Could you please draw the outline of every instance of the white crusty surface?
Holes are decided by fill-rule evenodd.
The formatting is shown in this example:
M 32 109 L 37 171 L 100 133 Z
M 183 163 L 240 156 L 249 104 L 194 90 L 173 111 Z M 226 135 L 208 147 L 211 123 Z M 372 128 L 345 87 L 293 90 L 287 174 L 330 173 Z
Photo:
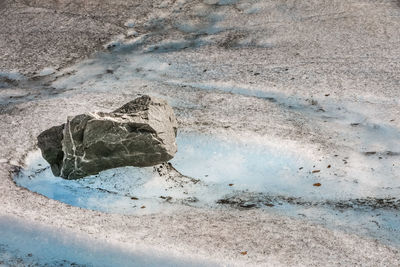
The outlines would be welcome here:
M 148 94 L 166 99 L 174 108 L 181 130 L 223 135 L 229 138 L 256 139 L 302 153 L 325 168 L 317 176 L 324 182 L 326 165 L 332 164 L 331 171 L 347 182 L 358 178 L 360 185 L 379 178 L 390 179 L 398 187 L 400 174 L 397 154 L 400 150 L 399 98 L 400 70 L 400 3 L 392 0 L 342 0 L 264 1 L 223 1 L 219 4 L 211 5 L 205 1 L 148 1 L 145 16 L 128 13 L 123 0 L 111 8 L 117 15 L 120 10 L 127 18 L 132 15 L 139 37 L 118 37 L 113 52 L 97 55 L 41 79 L 8 81 L 0 93 L 0 216 L 11 216 L 28 223 L 33 221 L 50 228 L 54 227 L 121 244 L 127 248 L 134 248 L 135 244 L 158 248 L 183 257 L 190 255 L 216 261 L 221 264 L 287 266 L 329 265 L 400 266 L 399 249 L 372 239 L 314 224 L 304 219 L 296 219 L 260 210 L 211 209 L 187 207 L 171 212 L 142 215 L 107 214 L 69 206 L 16 186 L 10 173 L 14 165 L 23 165 L 26 154 L 36 148 L 36 137 L 41 131 L 64 122 L 67 117 L 87 112 L 110 112 L 140 94 Z M 14 70 L 25 73 L 60 63 L 70 47 L 48 43 L 49 48 L 64 51 L 61 58 L 52 52 L 45 63 L 19 64 L 27 59 L 9 46 L 0 46 L 8 51 L 0 66 L 2 72 Z M 73 5 L 49 6 L 36 0 L 37 7 L 30 7 L 27 13 L 53 21 L 55 29 L 68 22 L 67 34 L 86 25 L 77 23 Z M 42 26 L 39 18 L 34 26 L 26 21 L 21 37 L 16 34 L 17 24 L 6 23 L 10 33 L 0 32 L 8 38 L 1 40 L 10 46 L 12 40 L 24 40 L 25 32 Z M 43 12 L 52 8 L 64 10 L 58 14 L 71 20 L 60 20 Z M 109 36 L 101 26 L 90 24 L 94 33 Z M 78 45 L 85 40 L 75 38 L 77 54 L 88 54 Z M 13 15 L 18 13 L 25 7 L 12 5 Z M 1 9 L 10 8 L 8 1 Z M 30 52 L 38 48 L 26 46 Z M 376 152 L 370 157 L 365 152 Z M 121 23 L 119 27 L 129 29 Z

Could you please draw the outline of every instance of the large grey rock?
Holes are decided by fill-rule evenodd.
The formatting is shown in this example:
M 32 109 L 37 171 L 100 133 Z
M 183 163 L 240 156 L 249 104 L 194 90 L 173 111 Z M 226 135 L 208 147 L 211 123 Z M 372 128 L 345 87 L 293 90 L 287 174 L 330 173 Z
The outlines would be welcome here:
M 126 104 L 120 108 L 110 113 L 103 112 L 82 114 L 73 117 L 69 117 L 65 125 L 53 127 L 45 131 L 38 136 L 38 144 L 44 157 L 51 165 L 54 175 L 69 179 L 75 179 L 95 174 L 107 169 L 125 166 L 136 166 L 141 167 L 155 165 L 172 159 L 177 150 L 175 139 L 177 131 L 177 123 L 172 108 L 163 100 L 147 96 L 143 96 Z

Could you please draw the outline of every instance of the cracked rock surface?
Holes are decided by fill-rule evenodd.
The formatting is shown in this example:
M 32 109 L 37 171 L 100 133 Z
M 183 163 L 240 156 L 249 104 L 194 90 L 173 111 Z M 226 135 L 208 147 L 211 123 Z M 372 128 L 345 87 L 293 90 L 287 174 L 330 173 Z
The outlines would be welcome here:
M 107 169 L 125 166 L 152 166 L 172 159 L 177 150 L 175 139 L 177 131 L 177 122 L 171 107 L 163 100 L 147 96 L 142 96 L 128 103 L 111 113 L 98 112 L 82 114 L 68 118 L 67 124 L 53 127 L 41 133 L 38 137 L 38 144 L 44 157 L 51 165 L 52 171 L 55 175 L 68 179 L 75 179 L 95 174 Z

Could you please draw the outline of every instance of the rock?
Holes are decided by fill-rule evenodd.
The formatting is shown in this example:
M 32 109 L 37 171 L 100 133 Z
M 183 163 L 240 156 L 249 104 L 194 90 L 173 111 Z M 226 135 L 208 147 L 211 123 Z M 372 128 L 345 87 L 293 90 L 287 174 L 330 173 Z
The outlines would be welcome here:
M 44 159 L 49 162 L 52 171 L 55 176 L 59 176 L 62 165 L 64 155 L 61 142 L 63 138 L 63 133 L 65 124 L 59 126 L 55 126 L 41 133 L 38 137 L 38 145 L 42 152 Z
M 175 139 L 177 131 L 177 122 L 172 109 L 165 101 L 147 96 L 142 96 L 126 104 L 120 108 L 110 113 L 103 112 L 82 114 L 72 117 L 68 117 L 67 124 L 50 128 L 38 136 L 38 144 L 45 159 L 50 163 L 54 175 L 69 179 L 75 179 L 95 174 L 107 169 L 125 166 L 133 166 L 142 167 L 156 165 L 172 159 L 177 150 Z

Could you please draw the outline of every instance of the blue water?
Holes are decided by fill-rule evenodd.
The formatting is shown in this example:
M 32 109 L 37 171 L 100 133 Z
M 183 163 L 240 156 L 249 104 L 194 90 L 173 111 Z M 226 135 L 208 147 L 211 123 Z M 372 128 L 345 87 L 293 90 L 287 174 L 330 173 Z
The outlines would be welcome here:
M 202 183 L 194 185 L 190 184 L 180 187 L 159 177 L 152 167 L 143 168 L 127 167 L 104 171 L 100 175 L 78 180 L 66 180 L 59 177 L 54 177 L 46 161 L 41 157 L 40 152 L 36 152 L 28 158 L 27 168 L 22 171 L 15 179 L 16 183 L 30 190 L 71 205 L 104 212 L 133 214 L 160 210 L 164 201 L 159 197 L 166 195 L 181 199 L 191 196 L 196 198 L 200 201 L 195 205 L 212 204 L 223 196 L 236 190 L 245 190 L 278 194 L 291 195 L 311 193 L 316 189 L 299 179 L 298 166 L 305 166 L 303 160 L 299 157 L 255 143 L 247 143 L 230 140 L 226 138 L 188 133 L 183 133 L 178 136 L 177 140 L 179 151 L 171 162 L 174 167 L 184 175 L 199 179 Z M 147 207 L 145 211 L 139 208 L 143 205 Z M 139 198 L 132 201 L 131 197 Z

